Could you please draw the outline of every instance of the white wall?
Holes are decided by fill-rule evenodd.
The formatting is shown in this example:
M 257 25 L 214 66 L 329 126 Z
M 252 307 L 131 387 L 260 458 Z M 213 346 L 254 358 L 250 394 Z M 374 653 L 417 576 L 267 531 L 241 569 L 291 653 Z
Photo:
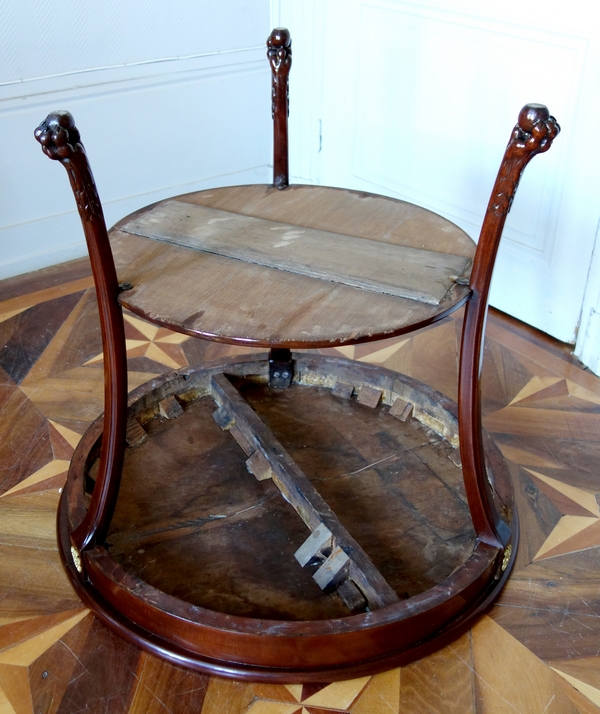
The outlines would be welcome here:
M 51 110 L 68 109 L 74 116 L 92 166 L 109 225 L 135 209 L 167 196 L 217 185 L 271 181 L 270 71 L 264 43 L 270 31 L 269 0 L 125 0 L 81 1 L 24 0 L 2 4 L 0 12 L 0 128 L 4 153 L 0 166 L 0 279 L 84 255 L 85 244 L 64 168 L 44 156 L 32 132 Z

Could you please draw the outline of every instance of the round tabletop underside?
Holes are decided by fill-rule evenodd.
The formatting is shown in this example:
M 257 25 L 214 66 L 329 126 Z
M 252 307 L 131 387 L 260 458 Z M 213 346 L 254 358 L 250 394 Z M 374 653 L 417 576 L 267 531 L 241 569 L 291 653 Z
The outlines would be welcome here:
M 321 347 L 362 342 L 393 336 L 433 322 L 455 310 L 469 298 L 469 287 L 454 282 L 451 267 L 436 268 L 438 262 L 463 260 L 467 268 L 460 275 L 467 278 L 476 245 L 461 229 L 434 213 L 399 200 L 348 190 L 306 186 L 291 187 L 283 191 L 262 184 L 206 190 L 185 195 L 147 207 L 123 220 L 110 232 L 119 281 L 134 286 L 120 295 L 122 305 L 150 321 L 181 332 L 219 341 L 269 347 Z M 289 249 L 285 237 L 320 231 L 306 249 L 318 270 L 323 244 L 339 241 L 339 267 L 335 258 L 328 268 L 334 278 L 318 277 L 205 251 L 141 235 L 136 225 L 144 221 L 159 223 L 153 216 L 164 207 L 181 213 L 192 222 L 195 211 L 216 211 L 215 216 L 235 215 L 244 221 L 258 219 L 267 235 L 285 238 L 274 243 L 273 255 L 279 260 L 282 245 L 293 260 L 300 249 Z M 338 270 L 362 268 L 352 252 L 357 244 L 384 256 L 386 250 L 411 249 L 427 270 L 445 273 L 439 280 L 444 285 L 438 304 L 395 295 L 352 285 L 335 277 Z M 375 281 L 386 271 L 377 269 L 372 277 Z M 429 289 L 422 279 L 416 291 Z M 254 238 L 248 238 L 247 244 L 254 250 Z M 206 223 L 228 220 L 220 217 Z

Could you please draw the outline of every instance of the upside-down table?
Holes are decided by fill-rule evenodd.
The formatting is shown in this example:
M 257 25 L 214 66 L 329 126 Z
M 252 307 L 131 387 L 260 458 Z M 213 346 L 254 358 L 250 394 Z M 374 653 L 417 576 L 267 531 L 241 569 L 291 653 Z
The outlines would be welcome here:
M 287 150 L 288 76 L 292 54 L 288 31 L 277 29 L 267 41 L 273 76 L 274 184 L 225 187 L 179 196 L 142 209 L 107 232 L 99 199 L 74 119 L 66 112 L 51 113 L 35 133 L 46 154 L 66 166 L 86 235 L 97 292 L 104 350 L 105 412 L 87 431 L 74 454 L 59 513 L 59 543 L 65 567 L 80 596 L 104 622 L 131 641 L 171 661 L 216 674 L 268 681 L 326 681 L 377 671 L 417 658 L 456 635 L 499 594 L 516 554 L 518 528 L 509 475 L 502 456 L 481 427 L 479 380 L 488 289 L 502 229 L 524 167 L 533 156 L 548 149 L 559 127 L 543 105 L 525 105 L 511 135 L 489 203 L 478 245 L 450 221 L 412 204 L 372 194 L 314 186 L 288 186 Z M 464 305 L 464 317 L 459 362 L 458 406 L 427 385 L 388 369 L 310 350 L 351 345 L 398 336 L 438 321 Z M 123 307 L 165 329 L 227 344 L 267 348 L 268 354 L 232 357 L 181 369 L 147 383 L 128 395 Z

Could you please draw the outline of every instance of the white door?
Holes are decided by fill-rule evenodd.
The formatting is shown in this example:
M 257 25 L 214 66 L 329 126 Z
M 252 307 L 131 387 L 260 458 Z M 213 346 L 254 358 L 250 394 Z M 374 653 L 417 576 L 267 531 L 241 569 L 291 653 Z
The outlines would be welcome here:
M 398 0 L 272 0 L 272 20 L 290 29 L 293 42 L 293 65 L 290 77 L 291 173 L 296 181 L 347 187 L 383 193 L 423 205 L 456 222 L 476 240 L 502 155 L 521 106 L 531 101 L 546 104 L 563 129 L 549 153 L 536 157 L 527 169 L 507 223 L 495 273 L 491 301 L 494 306 L 564 341 L 575 342 L 599 216 L 600 150 L 596 135 L 600 117 L 599 13 L 593 4 L 576 1 L 568 3 L 483 3 L 473 0 L 442 0 L 412 3 Z

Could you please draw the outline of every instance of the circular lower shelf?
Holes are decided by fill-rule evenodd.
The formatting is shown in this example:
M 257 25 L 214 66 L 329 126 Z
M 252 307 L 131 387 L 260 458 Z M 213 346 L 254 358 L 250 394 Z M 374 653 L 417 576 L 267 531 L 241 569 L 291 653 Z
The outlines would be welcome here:
M 103 423 L 98 419 L 87 431 L 75 452 L 59 514 L 59 543 L 68 574 L 83 600 L 100 619 L 132 642 L 171 661 L 214 674 L 263 681 L 331 681 L 383 670 L 422 656 L 457 634 L 500 592 L 514 559 L 518 534 L 509 474 L 501 455 L 489 437 L 484 436 L 489 478 L 497 508 L 513 535 L 503 551 L 476 540 L 462 484 L 455 405 L 432 388 L 391 370 L 334 357 L 294 354 L 294 384 L 285 390 L 268 387 L 268 361 L 251 356 L 185 369 L 146 383 L 130 396 L 129 439 L 118 500 L 106 544 L 85 551 L 80 561 L 69 536 L 82 519 L 93 485 Z

